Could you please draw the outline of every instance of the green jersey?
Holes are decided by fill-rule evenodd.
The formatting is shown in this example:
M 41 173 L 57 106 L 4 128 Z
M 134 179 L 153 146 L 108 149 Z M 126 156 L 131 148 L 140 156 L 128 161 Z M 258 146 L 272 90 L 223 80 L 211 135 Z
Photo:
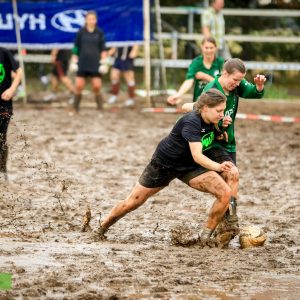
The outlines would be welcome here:
M 253 99 L 262 98 L 265 90 L 258 92 L 255 85 L 251 83 L 244 79 L 243 79 L 238 87 L 237 87 L 226 96 L 227 97 L 226 108 L 224 114 L 226 116 L 230 116 L 232 119 L 232 123 L 225 129 L 228 135 L 228 142 L 221 140 L 215 140 L 212 147 L 221 147 L 225 148 L 229 152 L 236 152 L 236 144 L 234 130 L 234 124 L 238 106 L 239 97 L 248 98 Z M 206 85 L 204 92 L 212 88 L 216 88 L 217 89 L 225 94 L 224 91 L 219 82 L 218 79 L 220 76 L 219 74 L 213 81 Z M 218 127 L 222 128 L 222 122 L 221 120 Z
M 191 63 L 189 67 L 186 75 L 186 79 L 193 79 L 194 81 L 194 86 L 193 101 L 196 101 L 197 99 L 201 94 L 204 88 L 208 82 L 201 80 L 196 79 L 195 76 L 197 72 L 202 72 L 214 77 L 220 73 L 221 73 L 222 68 L 224 63 L 224 59 L 220 57 L 216 57 L 211 66 L 208 70 L 203 63 L 203 56 L 197 56 Z

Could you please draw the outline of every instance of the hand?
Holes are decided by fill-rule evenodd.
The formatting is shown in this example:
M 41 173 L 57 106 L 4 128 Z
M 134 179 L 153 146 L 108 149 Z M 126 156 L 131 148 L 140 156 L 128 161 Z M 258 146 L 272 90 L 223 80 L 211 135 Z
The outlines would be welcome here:
M 14 93 L 13 89 L 10 88 L 6 90 L 2 93 L 1 97 L 4 101 L 8 101 L 11 100 L 14 94 Z
M 228 127 L 232 122 L 232 120 L 230 116 L 225 116 L 222 121 L 222 127 Z
M 175 105 L 181 102 L 181 100 L 179 96 L 177 95 L 179 94 L 175 94 L 173 95 L 172 95 L 167 98 L 167 102 L 172 105 Z
M 199 71 L 199 73 L 198 71 L 195 75 L 195 78 L 199 80 L 204 79 L 202 78 L 204 73 Z
M 262 91 L 264 88 L 264 84 L 266 80 L 266 77 L 263 75 L 257 74 L 254 79 L 254 81 L 258 92 L 259 90 L 259 92 Z
M 224 141 L 228 142 L 228 135 L 226 131 L 222 132 L 224 133 L 221 133 L 218 135 L 216 137 L 217 140 L 226 140 Z
M 78 70 L 78 64 L 74 62 L 71 62 L 69 67 L 69 71 L 72 73 L 76 73 Z
M 230 170 L 234 165 L 233 163 L 229 161 L 226 161 L 222 163 L 221 162 L 219 172 L 224 172 L 228 171 L 226 172 L 230 171 Z
M 105 64 L 102 65 L 102 63 L 99 67 L 98 72 L 99 70 L 99 73 L 103 74 L 107 74 L 109 70 L 109 65 Z

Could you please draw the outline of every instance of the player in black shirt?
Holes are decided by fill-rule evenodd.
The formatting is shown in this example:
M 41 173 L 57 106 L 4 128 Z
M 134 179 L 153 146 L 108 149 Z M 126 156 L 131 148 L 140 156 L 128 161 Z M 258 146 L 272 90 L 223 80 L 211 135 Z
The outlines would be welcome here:
M 230 171 L 234 163 L 226 161 L 220 164 L 211 160 L 205 155 L 206 151 L 210 148 L 213 142 L 215 133 L 214 129 L 214 125 L 224 117 L 224 111 L 226 104 L 226 98 L 221 92 L 216 89 L 211 89 L 200 96 L 196 103 L 196 111 L 191 112 L 183 116 L 178 120 L 168 136 L 159 143 L 150 162 L 145 169 L 139 179 L 139 181 L 125 200 L 118 203 L 103 221 L 97 232 L 100 238 L 108 229 L 113 224 L 128 213 L 134 210 L 143 204 L 148 198 L 161 190 L 170 183 L 173 179 L 177 178 L 194 188 L 200 191 L 212 193 L 217 198 L 212 207 L 207 221 L 201 233 L 201 238 L 205 239 L 209 239 L 228 207 L 231 194 L 231 190 L 227 184 L 218 173 Z M 202 174 L 207 171 L 205 168 L 209 169 L 209 173 L 214 180 L 201 181 Z
M 78 113 L 81 99 L 81 94 L 86 82 L 86 77 L 91 77 L 92 88 L 95 95 L 95 100 L 97 104 L 97 109 L 103 109 L 103 99 L 100 92 L 102 84 L 100 69 L 100 60 L 106 59 L 105 41 L 103 32 L 97 27 L 97 14 L 93 11 L 89 11 L 86 16 L 86 25 L 78 31 L 73 49 L 72 64 L 72 69 L 74 69 L 74 62 L 78 64 L 78 68 L 75 87 L 76 87 L 76 92 L 74 100 L 74 108 Z
M 21 68 L 20 68 L 18 63 L 15 60 L 12 55 L 8 50 L 4 48 L 0 48 L 0 175 L 7 181 L 7 159 L 8 155 L 7 136 L 7 132 L 10 119 L 13 113 L 13 108 L 12 99 L 15 92 L 21 80 L 22 74 Z

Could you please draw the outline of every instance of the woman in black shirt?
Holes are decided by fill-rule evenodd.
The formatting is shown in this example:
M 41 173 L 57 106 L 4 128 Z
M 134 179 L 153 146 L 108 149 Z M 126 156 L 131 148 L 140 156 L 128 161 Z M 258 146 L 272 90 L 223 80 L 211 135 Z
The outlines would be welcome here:
M 221 176 L 217 173 L 228 172 L 234 166 L 232 162 L 226 161 L 221 164 L 211 160 L 205 155 L 213 143 L 215 134 L 214 127 L 224 116 L 224 110 L 226 106 L 226 99 L 225 95 L 216 89 L 211 89 L 200 96 L 196 103 L 196 110 L 181 117 L 176 123 L 169 135 L 160 142 L 150 162 L 145 169 L 139 179 L 139 181 L 125 200 L 118 203 L 103 221 L 97 232 L 98 236 L 101 238 L 108 228 L 125 215 L 139 207 L 151 196 L 157 193 L 170 183 L 173 179 L 177 178 L 193 188 L 204 192 L 208 192 L 214 195 L 216 199 L 211 209 L 206 223 L 200 235 L 202 239 L 209 239 L 228 207 L 231 194 L 231 189 Z M 209 173 L 210 177 L 203 182 L 202 175 Z
M 72 59 L 72 69 L 74 69 L 74 62 L 79 67 L 76 76 L 74 106 L 76 112 L 78 112 L 81 99 L 82 91 L 85 86 L 86 80 L 87 77 L 91 77 L 92 88 L 95 95 L 95 100 L 97 105 L 97 109 L 103 109 L 103 99 L 100 92 L 102 84 L 100 69 L 100 61 L 106 58 L 105 43 L 104 34 L 97 26 L 97 14 L 93 11 L 89 11 L 86 16 L 85 22 L 86 20 L 85 26 L 78 31 L 73 49 L 72 50 L 73 54 Z

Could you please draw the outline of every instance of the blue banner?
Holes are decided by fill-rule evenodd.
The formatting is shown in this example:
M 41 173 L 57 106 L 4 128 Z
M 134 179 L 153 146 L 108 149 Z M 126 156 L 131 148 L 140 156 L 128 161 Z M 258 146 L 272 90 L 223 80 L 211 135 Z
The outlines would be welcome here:
M 117 46 L 137 44 L 141 44 L 143 40 L 143 0 L 60 0 L 56 1 L 17 1 L 22 47 L 31 49 L 72 48 L 76 33 L 84 24 L 86 12 L 90 10 L 96 11 L 98 18 L 98 25 L 104 33 L 107 44 L 107 46 Z M 11 48 L 17 48 L 16 40 L 15 27 L 12 0 L 5 2 L 0 2 L 0 46 Z

